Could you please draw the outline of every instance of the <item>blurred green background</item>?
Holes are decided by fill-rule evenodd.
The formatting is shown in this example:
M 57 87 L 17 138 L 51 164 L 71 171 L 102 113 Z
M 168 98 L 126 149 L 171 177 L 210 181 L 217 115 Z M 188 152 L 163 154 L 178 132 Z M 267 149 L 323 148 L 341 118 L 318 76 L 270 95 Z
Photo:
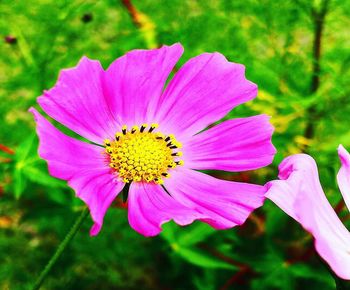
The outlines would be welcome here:
M 54 1 L 44 0 L 13 1 L 1 0 L 0 5 L 0 199 L 0 289 L 27 289 L 37 276 L 82 209 L 82 204 L 64 182 L 48 176 L 46 163 L 37 156 L 37 141 L 32 116 L 27 111 L 44 89 L 50 88 L 55 82 L 60 69 L 75 66 L 82 55 L 101 60 L 105 68 L 116 58 L 135 48 L 152 48 L 181 41 L 186 50 L 179 66 L 191 57 L 203 52 L 219 51 L 232 61 L 245 64 L 248 78 L 259 85 L 259 94 L 257 99 L 233 110 L 226 118 L 264 113 L 270 114 L 276 129 L 273 141 L 279 151 L 272 165 L 260 170 L 236 174 L 212 172 L 222 178 L 262 184 L 277 177 L 277 164 L 287 155 L 304 151 L 314 156 L 318 163 L 322 183 L 332 204 L 346 223 L 350 220 L 335 183 L 335 176 L 339 167 L 336 151 L 339 142 L 350 150 L 350 77 L 350 2 L 333 0 L 258 1 L 253 0 L 217 1 L 204 0 L 138 1 Z M 197 223 L 185 228 L 169 223 L 159 237 L 149 239 L 137 234 L 128 226 L 126 209 L 119 198 L 107 213 L 103 229 L 97 237 L 90 238 L 88 233 L 91 223 L 89 219 L 65 252 L 44 284 L 43 289 L 231 289 L 335 289 L 335 284 L 326 267 L 314 252 L 311 237 L 301 227 L 269 201 L 251 216 L 243 227 L 222 231 L 215 231 L 205 224 Z

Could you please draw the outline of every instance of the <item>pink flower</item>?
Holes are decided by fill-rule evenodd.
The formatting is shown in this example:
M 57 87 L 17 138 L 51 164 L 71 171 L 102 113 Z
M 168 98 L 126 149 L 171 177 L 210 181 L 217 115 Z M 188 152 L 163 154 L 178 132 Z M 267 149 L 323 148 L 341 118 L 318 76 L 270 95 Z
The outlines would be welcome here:
M 264 186 L 219 180 L 197 171 L 204 169 L 235 171 L 256 169 L 271 164 L 275 151 L 270 139 L 273 129 L 267 116 L 263 115 L 226 121 L 204 132 L 196 134 L 211 124 L 222 118 L 234 107 L 255 98 L 258 86 L 244 78 L 244 65 L 229 62 L 220 53 L 205 53 L 191 59 L 179 70 L 164 89 L 168 76 L 184 51 L 180 43 L 152 50 L 134 50 L 114 61 L 106 71 L 98 62 L 84 57 L 75 68 L 63 70 L 60 74 L 57 84 L 37 99 L 41 108 L 51 117 L 93 143 L 76 140 L 61 133 L 33 108 L 30 109 L 37 123 L 37 132 L 40 138 L 39 155 L 47 161 L 51 175 L 64 180 L 88 206 L 94 223 L 90 235 L 96 235 L 100 231 L 106 211 L 118 194 L 127 184 L 128 194 L 128 216 L 131 227 L 145 236 L 159 235 L 162 223 L 172 219 L 180 225 L 186 225 L 198 219 L 203 221 L 218 229 L 225 229 L 242 224 L 253 210 L 262 205 L 264 198 Z
M 279 165 L 279 180 L 268 183 L 268 191 L 266 196 L 297 221 L 308 231 L 314 236 L 316 249 L 319 254 L 330 266 L 337 275 L 344 279 L 350 279 L 350 234 L 340 220 L 328 201 L 321 187 L 316 164 L 313 158 L 308 155 L 302 154 L 297 154 L 287 158 Z M 342 166 L 337 176 L 338 185 L 349 210 L 350 208 L 350 155 L 341 144 L 338 151 Z

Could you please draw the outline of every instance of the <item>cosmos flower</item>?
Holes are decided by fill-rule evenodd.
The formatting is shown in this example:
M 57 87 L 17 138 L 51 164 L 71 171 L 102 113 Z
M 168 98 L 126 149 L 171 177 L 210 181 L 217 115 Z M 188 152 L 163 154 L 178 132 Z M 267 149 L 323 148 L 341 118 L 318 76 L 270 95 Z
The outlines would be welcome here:
M 319 254 L 329 265 L 337 275 L 341 278 L 350 280 L 350 233 L 340 220 L 328 201 L 321 187 L 316 164 L 313 158 L 305 154 L 297 154 L 287 158 L 279 165 L 279 177 L 281 180 L 273 181 L 268 184 L 269 189 L 266 196 L 270 199 L 284 211 L 298 222 L 308 231 L 314 236 L 316 249 Z M 348 209 L 350 210 L 350 155 L 341 144 L 338 149 L 338 152 L 342 166 L 337 175 L 338 185 Z
M 65 181 L 88 206 L 94 223 L 90 234 L 95 235 L 100 231 L 106 211 L 118 194 L 123 191 L 124 197 L 128 196 L 128 216 L 131 227 L 145 236 L 153 236 L 159 233 L 163 223 L 172 219 L 180 225 L 186 225 L 198 219 L 203 221 L 218 229 L 225 229 L 242 224 L 253 210 L 262 205 L 264 198 L 264 186 L 220 180 L 197 171 L 206 169 L 232 171 L 252 170 L 271 164 L 275 151 L 270 139 L 273 129 L 267 116 L 263 115 L 226 121 L 207 130 L 203 130 L 226 115 L 233 107 L 253 99 L 257 93 L 257 86 L 245 78 L 243 65 L 229 62 L 220 53 L 204 53 L 189 60 L 174 76 L 164 89 L 166 81 L 183 52 L 180 43 L 151 50 L 134 50 L 114 61 L 106 71 L 97 61 L 83 57 L 75 68 L 63 70 L 55 86 L 37 99 L 41 108 L 51 117 L 91 142 L 80 141 L 63 134 L 33 108 L 29 110 L 34 114 L 40 141 L 39 155 L 47 161 L 50 174 Z

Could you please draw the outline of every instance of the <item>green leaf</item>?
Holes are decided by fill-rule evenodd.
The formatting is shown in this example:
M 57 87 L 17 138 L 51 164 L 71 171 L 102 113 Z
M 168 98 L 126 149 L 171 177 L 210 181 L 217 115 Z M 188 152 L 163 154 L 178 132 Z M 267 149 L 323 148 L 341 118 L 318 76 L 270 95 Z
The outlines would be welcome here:
M 170 243 L 176 243 L 182 246 L 186 247 L 194 245 L 204 240 L 216 232 L 215 229 L 204 223 L 198 221 L 188 226 L 184 227 L 177 225 L 173 222 L 170 222 L 164 225 L 163 226 L 162 238 L 166 239 Z
M 51 176 L 46 172 L 40 170 L 39 164 L 38 162 L 34 164 L 39 166 L 27 166 L 23 168 L 23 174 L 31 181 L 45 186 L 57 188 L 60 187 L 66 187 L 66 183 L 61 180 L 55 178 Z
M 294 276 L 299 278 L 312 279 L 317 280 L 323 283 L 323 284 L 327 284 L 328 287 L 335 287 L 334 282 L 331 276 L 332 275 L 328 275 L 323 272 L 315 271 L 312 267 L 307 264 L 297 263 L 290 265 L 287 270 Z
M 21 169 L 15 168 L 14 173 L 13 171 L 13 176 L 14 194 L 16 199 L 20 199 L 19 198 L 22 194 L 26 186 L 26 180 Z
M 204 240 L 216 232 L 214 228 L 211 227 L 207 224 L 200 222 L 196 222 L 189 227 L 183 228 L 182 226 L 181 231 L 179 235 L 177 235 L 177 240 L 178 244 L 188 247 L 196 244 Z
M 175 234 L 177 226 L 174 222 L 170 221 L 171 222 L 165 223 L 162 227 L 163 231 L 161 232 L 160 236 L 168 242 L 169 244 L 176 243 L 176 236 Z
M 236 267 L 230 264 L 220 260 L 214 257 L 209 255 L 203 251 L 193 248 L 189 248 L 181 247 L 177 244 L 173 244 L 172 246 L 175 252 L 188 262 L 197 266 L 205 268 L 218 269 L 227 269 L 232 270 L 236 269 Z
M 33 148 L 35 138 L 35 134 L 32 134 L 27 138 L 16 148 L 14 161 L 15 159 L 13 174 L 13 185 L 15 198 L 18 199 L 22 194 L 24 190 L 27 183 L 26 177 L 24 174 L 23 169 L 28 165 L 26 164 L 33 162 L 38 158 L 35 156 L 33 157 L 31 153 L 34 147 Z
M 28 156 L 32 155 L 31 158 L 34 155 L 36 156 L 36 154 L 32 154 L 29 153 L 34 153 L 37 143 L 36 141 L 36 135 L 34 134 L 32 134 L 22 142 L 16 149 L 15 153 L 16 159 L 21 166 L 23 166 L 23 162 L 20 162 L 25 160 L 29 157 Z
M 163 231 L 161 235 L 170 245 L 176 254 L 188 262 L 197 266 L 205 268 L 235 269 L 237 268 L 230 264 L 220 260 L 201 250 L 192 247 L 196 244 L 204 240 L 215 232 L 215 230 L 206 224 L 199 222 L 197 222 L 187 227 L 183 227 L 176 225 L 173 221 L 163 225 Z
M 61 192 L 63 191 L 56 188 L 49 188 L 51 189 L 47 190 L 46 195 L 53 201 L 59 204 L 64 205 L 70 205 L 72 204 L 71 195 L 66 193 L 67 192 Z

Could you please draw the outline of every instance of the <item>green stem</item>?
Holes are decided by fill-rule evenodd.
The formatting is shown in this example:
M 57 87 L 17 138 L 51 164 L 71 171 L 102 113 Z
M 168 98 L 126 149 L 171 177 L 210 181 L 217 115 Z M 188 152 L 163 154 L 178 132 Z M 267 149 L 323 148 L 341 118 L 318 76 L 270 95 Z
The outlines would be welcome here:
M 36 290 L 40 289 L 40 288 L 48 274 L 69 243 L 73 238 L 83 223 L 86 217 L 88 216 L 89 212 L 87 208 L 85 208 L 77 219 L 76 221 L 67 234 L 64 239 L 58 247 L 56 251 L 47 264 L 36 281 L 33 287 L 32 286 L 32 290 Z

